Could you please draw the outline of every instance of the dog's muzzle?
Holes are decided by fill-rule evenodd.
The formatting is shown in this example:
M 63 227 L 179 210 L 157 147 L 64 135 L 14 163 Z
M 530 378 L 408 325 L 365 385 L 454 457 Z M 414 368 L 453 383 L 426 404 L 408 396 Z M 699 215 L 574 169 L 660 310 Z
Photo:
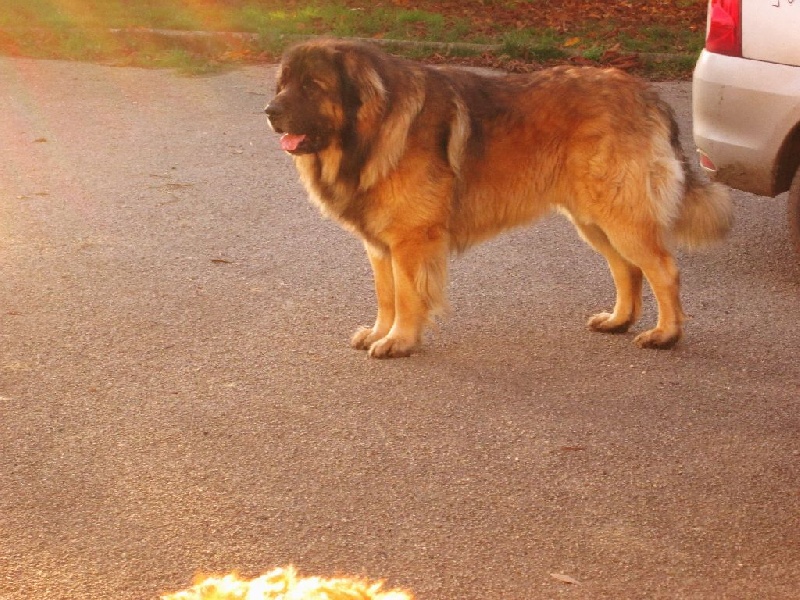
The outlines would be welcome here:
M 273 101 L 268 104 L 265 108 L 264 111 L 267 116 L 269 124 L 276 133 L 283 133 L 276 124 L 276 120 L 278 120 L 283 113 L 282 109 L 277 103 Z
M 304 144 L 308 146 L 308 136 L 304 134 L 293 134 L 286 131 L 286 127 L 282 126 L 280 122 L 283 115 L 282 107 L 274 100 L 265 107 L 264 111 L 267 116 L 270 125 L 275 132 L 281 135 L 280 143 L 282 150 L 291 154 L 302 153 L 305 148 Z

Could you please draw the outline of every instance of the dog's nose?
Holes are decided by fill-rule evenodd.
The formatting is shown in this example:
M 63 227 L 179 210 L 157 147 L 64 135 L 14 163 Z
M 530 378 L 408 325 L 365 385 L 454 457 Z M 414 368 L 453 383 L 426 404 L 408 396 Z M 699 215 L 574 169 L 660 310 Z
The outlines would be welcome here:
M 278 116 L 281 112 L 279 107 L 273 102 L 271 102 L 265 107 L 264 111 L 269 118 L 273 118 Z

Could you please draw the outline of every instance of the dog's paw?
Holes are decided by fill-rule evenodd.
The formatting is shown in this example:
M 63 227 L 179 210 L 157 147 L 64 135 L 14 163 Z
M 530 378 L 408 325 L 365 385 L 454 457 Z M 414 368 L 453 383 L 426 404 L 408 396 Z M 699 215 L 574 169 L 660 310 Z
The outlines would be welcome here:
M 406 357 L 410 356 L 416 346 L 416 342 L 410 342 L 397 338 L 389 337 L 385 337 L 377 341 L 372 344 L 369 349 L 369 357 L 378 359 Z
M 634 339 L 634 343 L 640 348 L 657 349 L 671 349 L 680 340 L 681 336 L 680 330 L 672 331 L 666 331 L 662 329 L 656 328 L 644 332 L 640 334 Z
M 360 350 L 369 350 L 374 343 L 383 336 L 375 334 L 373 328 L 364 326 L 359 328 L 351 337 L 350 344 L 352 348 Z
M 631 320 L 629 319 L 622 321 L 615 319 L 614 314 L 603 312 L 592 316 L 587 322 L 587 327 L 591 330 L 596 332 L 611 333 L 623 333 L 627 332 L 631 325 Z

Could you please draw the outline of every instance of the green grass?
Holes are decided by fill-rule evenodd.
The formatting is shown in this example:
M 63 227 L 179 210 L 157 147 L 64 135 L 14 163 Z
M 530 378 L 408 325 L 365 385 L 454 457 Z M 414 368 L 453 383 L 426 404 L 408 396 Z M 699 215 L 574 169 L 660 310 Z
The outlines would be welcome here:
M 189 12 L 177 2 L 166 2 L 162 3 L 145 0 L 134 3 L 115 1 L 104 2 L 97 0 L 81 3 L 58 2 L 51 0 L 4 0 L 0 6 L 0 27 L 41 27 L 59 30 L 69 28 L 77 28 L 143 26 L 166 27 L 183 29 L 192 27 L 198 22 L 192 19 Z
M 597 62 L 601 60 L 603 56 L 606 51 L 606 49 L 600 46 L 592 46 L 581 51 L 580 56 L 587 60 Z
M 507 33 L 501 37 L 501 52 L 509 57 L 531 61 L 543 62 L 562 59 L 567 56 L 567 52 L 563 49 L 564 37 L 550 30 L 539 30 L 525 29 Z
M 703 37 L 694 32 L 684 29 L 675 29 L 658 26 L 648 26 L 639 30 L 639 39 L 624 33 L 618 35 L 616 41 L 626 50 L 636 52 L 661 53 L 680 53 L 699 54 L 704 42 Z
M 679 55 L 674 57 L 659 57 L 645 64 L 645 72 L 656 78 L 661 80 L 680 79 L 685 79 L 690 76 L 694 69 L 696 61 L 696 56 L 692 55 Z
M 238 29 L 272 35 L 329 35 L 343 37 L 372 37 L 388 39 L 452 42 L 469 35 L 470 26 L 466 20 L 448 21 L 442 15 L 414 9 L 376 7 L 371 11 L 350 9 L 334 4 L 321 4 L 291 11 L 283 10 L 260 11 L 253 7 L 247 7 L 242 14 L 243 19 Z
M 417 9 L 383 5 L 361 9 L 350 9 L 333 0 L 299 0 L 288 8 L 286 2 L 274 0 L 0 0 L 0 54 L 92 61 L 110 64 L 173 68 L 189 73 L 214 71 L 228 65 L 257 60 L 275 60 L 286 45 L 299 36 L 325 35 L 390 40 L 455 43 L 468 42 L 498 46 L 497 57 L 547 64 L 578 56 L 590 61 L 600 61 L 609 47 L 625 52 L 683 52 L 696 56 L 702 45 L 702 36 L 684 29 L 653 26 L 636 30 L 635 35 L 614 31 L 615 23 L 587 23 L 567 33 L 535 28 L 475 33 L 469 20 Z M 256 36 L 254 40 L 174 38 L 143 33 L 145 29 L 249 32 Z M 474 49 L 455 46 L 444 52 L 441 48 L 397 46 L 394 50 L 422 60 L 435 54 L 467 57 L 477 53 Z M 495 6 L 508 6 L 508 0 L 483 0 L 488 12 Z M 127 30 L 126 34 L 110 33 L 110 29 Z M 681 67 L 673 65 L 669 67 L 670 73 Z M 655 64 L 651 67 L 657 71 L 662 65 Z

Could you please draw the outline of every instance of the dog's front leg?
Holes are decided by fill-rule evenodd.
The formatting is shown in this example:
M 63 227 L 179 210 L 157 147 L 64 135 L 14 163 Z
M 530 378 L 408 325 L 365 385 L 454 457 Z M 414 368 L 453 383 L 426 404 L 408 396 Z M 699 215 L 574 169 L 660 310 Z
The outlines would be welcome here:
M 365 248 L 372 268 L 377 302 L 377 315 L 373 327 L 360 327 L 351 338 L 351 346 L 356 349 L 369 350 L 372 344 L 384 337 L 388 334 L 395 320 L 395 297 L 394 282 L 391 257 L 387 249 L 382 249 L 365 242 Z
M 447 236 L 434 227 L 403 238 L 403 241 L 391 246 L 391 262 L 394 286 L 394 321 L 388 333 L 370 346 L 369 355 L 375 358 L 387 358 L 408 356 L 420 342 L 423 330 L 428 323 L 431 315 L 443 309 L 447 275 Z

